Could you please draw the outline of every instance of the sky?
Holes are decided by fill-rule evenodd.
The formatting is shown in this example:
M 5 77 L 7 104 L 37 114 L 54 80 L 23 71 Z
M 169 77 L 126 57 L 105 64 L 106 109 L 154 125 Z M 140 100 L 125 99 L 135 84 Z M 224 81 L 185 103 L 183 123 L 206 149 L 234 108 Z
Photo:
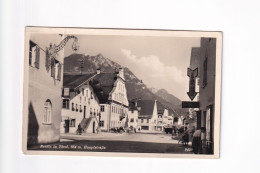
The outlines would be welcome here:
M 190 63 L 191 47 L 200 47 L 200 38 L 190 37 L 171 37 L 149 36 L 134 36 L 88 35 L 76 35 L 78 38 L 80 48 L 77 52 L 88 55 L 96 55 L 100 53 L 111 60 L 116 62 L 123 66 L 128 68 L 141 80 L 150 88 L 165 89 L 170 93 L 184 101 L 188 101 L 190 99 L 187 95 L 189 84 L 189 79 L 187 76 L 187 69 Z M 65 57 L 75 53 L 71 48 L 72 41 L 69 41 L 70 46 L 66 46 L 65 51 Z

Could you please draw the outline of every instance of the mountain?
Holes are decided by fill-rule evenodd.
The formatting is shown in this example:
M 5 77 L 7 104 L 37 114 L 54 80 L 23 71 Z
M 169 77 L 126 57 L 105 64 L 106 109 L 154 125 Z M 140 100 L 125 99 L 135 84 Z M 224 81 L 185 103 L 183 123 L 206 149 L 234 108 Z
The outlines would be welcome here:
M 151 88 L 150 90 L 156 95 L 167 101 L 176 105 L 176 106 L 181 105 L 181 100 L 176 97 L 173 95 L 169 93 L 164 89 L 159 89 Z
M 181 100 L 171 94 L 169 94 L 166 90 L 162 89 L 156 90 L 158 89 L 150 89 L 139 79 L 132 73 L 130 69 L 124 67 L 124 71 L 126 82 L 127 96 L 129 100 L 139 98 L 147 100 L 150 99 L 155 99 L 157 100 L 167 107 L 173 110 L 174 114 L 180 114 L 184 111 L 181 108 Z M 83 74 L 92 73 L 96 71 L 96 69 L 101 68 L 101 72 L 113 73 L 117 69 L 123 66 L 105 57 L 101 54 L 94 56 L 78 54 L 73 54 L 64 58 L 64 73 L 67 74 L 79 74 L 79 73 Z

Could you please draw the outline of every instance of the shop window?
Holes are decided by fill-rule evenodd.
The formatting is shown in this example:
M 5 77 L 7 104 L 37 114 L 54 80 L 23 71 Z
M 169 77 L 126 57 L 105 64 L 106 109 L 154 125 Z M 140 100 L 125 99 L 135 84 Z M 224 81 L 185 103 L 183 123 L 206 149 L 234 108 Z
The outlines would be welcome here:
M 44 121 L 42 122 L 47 123 L 51 123 L 51 118 L 52 110 L 52 106 L 50 100 L 47 100 L 44 105 Z

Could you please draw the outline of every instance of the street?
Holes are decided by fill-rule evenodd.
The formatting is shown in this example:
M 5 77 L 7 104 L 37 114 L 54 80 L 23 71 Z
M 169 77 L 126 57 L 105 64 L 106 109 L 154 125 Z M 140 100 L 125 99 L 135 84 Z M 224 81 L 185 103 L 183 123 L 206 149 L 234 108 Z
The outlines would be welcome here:
M 162 133 L 135 133 L 129 134 L 125 133 L 119 134 L 121 133 L 103 133 L 95 134 L 84 134 L 80 135 L 70 134 L 61 134 L 61 141 L 58 143 L 37 145 L 27 148 L 30 150 L 37 150 L 60 151 L 77 151 L 100 152 L 122 152 L 145 153 L 164 153 L 187 154 L 194 154 L 191 151 L 191 141 L 187 147 L 181 144 L 178 144 L 178 139 L 176 136 L 173 140 L 171 135 Z

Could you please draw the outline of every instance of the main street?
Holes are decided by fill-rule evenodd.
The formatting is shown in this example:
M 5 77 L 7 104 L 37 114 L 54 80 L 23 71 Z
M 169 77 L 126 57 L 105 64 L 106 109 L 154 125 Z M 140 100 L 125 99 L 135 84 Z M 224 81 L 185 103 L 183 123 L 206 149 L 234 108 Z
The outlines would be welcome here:
M 103 132 L 98 134 L 84 134 L 80 135 L 70 134 L 61 134 L 61 140 L 59 143 L 39 145 L 34 146 L 29 148 L 29 150 L 39 150 L 62 151 L 73 151 L 104 152 L 122 152 L 145 153 L 165 153 L 188 154 L 192 154 L 191 149 L 191 143 L 187 146 L 181 145 L 183 144 L 178 144 L 178 137 L 171 138 L 173 137 L 167 134 L 161 133 L 121 133 L 123 134 L 117 133 L 107 133 Z

